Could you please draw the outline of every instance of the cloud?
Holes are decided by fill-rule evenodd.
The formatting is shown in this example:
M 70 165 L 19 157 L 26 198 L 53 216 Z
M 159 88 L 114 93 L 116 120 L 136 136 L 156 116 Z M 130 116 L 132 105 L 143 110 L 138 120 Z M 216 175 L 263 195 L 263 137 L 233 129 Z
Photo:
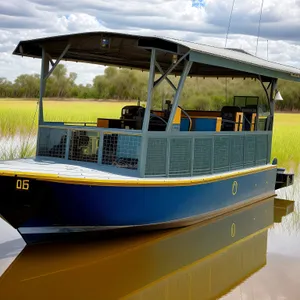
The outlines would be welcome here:
M 154 0 L 150 1 L 134 0 L 63 0 L 11 0 L 0 2 L 0 76 L 13 80 L 22 73 L 38 73 L 40 68 L 40 60 L 16 57 L 11 54 L 19 41 L 33 38 L 77 32 L 96 31 L 118 31 L 141 34 L 149 34 L 173 37 L 181 39 L 220 46 L 224 46 L 232 2 L 227 0 Z M 260 30 L 260 37 L 257 52 L 259 56 L 266 58 L 268 44 L 268 57 L 282 63 L 287 63 L 299 66 L 300 42 L 299 30 L 300 16 L 300 0 L 265 0 L 264 4 Z M 261 0 L 235 1 L 229 33 L 228 47 L 241 48 L 255 55 L 256 47 Z M 88 83 L 96 75 L 103 72 L 104 67 L 67 63 L 69 70 L 78 73 L 77 82 Z
M 29 9 L 28 9 L 27 5 L 22 7 L 22 9 L 19 8 L 21 7 L 17 5 L 17 2 L 13 1 L 9 1 L 11 2 L 1 2 L 0 5 L 0 11 L 1 15 L 8 16 L 21 16 L 31 17 L 34 15 L 32 11 Z

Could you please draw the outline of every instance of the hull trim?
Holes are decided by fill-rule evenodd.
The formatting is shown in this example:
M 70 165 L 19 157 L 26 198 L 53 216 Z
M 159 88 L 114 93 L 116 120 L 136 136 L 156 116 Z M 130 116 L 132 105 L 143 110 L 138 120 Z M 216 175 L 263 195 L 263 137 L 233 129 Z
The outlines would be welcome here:
M 112 179 L 108 178 L 104 179 L 89 178 L 83 177 L 85 178 L 63 176 L 58 174 L 46 174 L 33 172 L 11 171 L 10 170 L 0 171 L 0 176 L 17 177 L 22 177 L 51 182 L 60 183 L 95 186 L 167 186 L 187 186 L 203 184 L 217 181 L 229 179 L 270 170 L 278 168 L 276 165 L 264 165 L 240 170 L 236 171 L 226 172 L 216 175 L 211 175 L 195 177 L 175 178 L 161 178 L 151 179 L 147 178 L 119 179 Z

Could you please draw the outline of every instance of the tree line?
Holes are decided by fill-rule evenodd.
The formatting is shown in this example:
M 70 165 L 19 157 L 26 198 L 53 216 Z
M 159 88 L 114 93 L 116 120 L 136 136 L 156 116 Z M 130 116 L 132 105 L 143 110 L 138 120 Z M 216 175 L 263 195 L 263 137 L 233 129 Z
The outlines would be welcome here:
M 73 72 L 68 73 L 67 69 L 63 64 L 59 64 L 47 81 L 45 93 L 45 97 L 52 98 L 104 99 L 127 100 L 138 100 L 145 101 L 147 94 L 148 72 L 110 67 L 106 68 L 103 75 L 97 75 L 93 80 L 92 84 L 76 84 L 77 74 Z M 266 103 L 266 96 L 259 81 L 254 79 L 209 78 L 189 77 L 186 81 L 184 88 L 181 95 L 181 105 L 188 109 L 213 110 L 218 110 L 225 105 L 232 105 L 234 95 L 247 96 L 255 95 L 260 97 L 262 103 Z M 0 78 L 0 97 L 5 98 L 37 98 L 39 95 L 40 77 L 36 74 L 22 74 L 16 78 L 13 83 L 5 78 Z M 280 79 L 278 87 L 284 100 L 276 103 L 276 110 L 295 111 L 300 110 L 300 84 L 286 81 Z M 174 91 L 166 81 L 164 81 L 155 88 L 153 98 L 154 108 L 160 108 L 164 101 L 170 99 L 174 96 Z M 177 86 L 179 78 L 175 76 L 169 76 L 170 80 Z

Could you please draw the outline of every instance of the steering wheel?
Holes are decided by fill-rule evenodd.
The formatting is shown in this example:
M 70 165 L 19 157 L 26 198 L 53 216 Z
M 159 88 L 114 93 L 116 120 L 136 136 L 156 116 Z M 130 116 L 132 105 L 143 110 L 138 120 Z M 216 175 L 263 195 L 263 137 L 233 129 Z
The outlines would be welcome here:
M 168 124 L 166 120 L 165 120 L 159 116 L 156 115 L 152 113 L 150 115 L 150 120 L 153 118 L 157 118 L 167 125 Z
M 188 131 L 191 131 L 192 127 L 192 120 L 188 113 L 180 106 L 178 104 L 178 106 L 186 116 L 188 118 L 189 122 Z M 159 116 L 156 115 L 151 113 L 150 116 L 150 121 L 153 118 L 157 118 L 161 120 L 162 122 L 166 124 L 167 127 L 168 122 Z

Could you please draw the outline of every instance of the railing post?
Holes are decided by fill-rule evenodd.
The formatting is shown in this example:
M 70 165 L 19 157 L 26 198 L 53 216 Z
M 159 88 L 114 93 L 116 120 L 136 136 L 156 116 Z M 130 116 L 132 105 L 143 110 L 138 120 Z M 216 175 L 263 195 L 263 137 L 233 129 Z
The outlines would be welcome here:
M 169 117 L 168 123 L 166 129 L 167 132 L 169 132 L 172 130 L 173 126 L 173 122 L 177 107 L 178 107 L 179 102 L 181 93 L 186 79 L 188 75 L 191 68 L 193 62 L 189 61 L 186 61 L 185 64 L 184 69 L 181 75 L 177 90 L 177 92 L 176 92 L 172 106 L 171 113 Z
M 270 127 L 271 127 L 271 131 L 273 131 L 274 118 L 275 110 L 275 106 L 274 93 L 277 87 L 277 79 L 276 79 L 271 82 L 270 98 L 269 96 L 270 102 L 270 107 L 271 121 L 272 123 Z
M 214 172 L 214 157 L 215 141 L 215 134 L 213 134 L 212 137 L 212 145 L 211 160 L 211 174 L 215 173 Z
M 267 163 L 268 165 L 271 161 L 271 157 L 272 143 L 272 131 L 267 131 L 267 143 L 268 147 L 267 152 Z
M 71 135 L 71 130 L 69 129 L 67 129 L 67 136 L 65 152 L 65 159 L 68 160 L 69 154 L 70 145 Z
M 104 139 L 104 133 L 102 130 L 100 133 L 99 142 L 98 155 L 97 162 L 98 164 L 102 164 L 103 149 Z
M 195 144 L 195 137 L 192 137 L 191 152 L 191 171 L 190 169 L 191 173 L 190 173 L 192 177 L 193 175 L 194 160 Z
M 167 136 L 167 140 L 166 157 L 166 177 L 169 177 L 170 170 L 170 166 L 171 152 L 171 138 L 168 134 Z

